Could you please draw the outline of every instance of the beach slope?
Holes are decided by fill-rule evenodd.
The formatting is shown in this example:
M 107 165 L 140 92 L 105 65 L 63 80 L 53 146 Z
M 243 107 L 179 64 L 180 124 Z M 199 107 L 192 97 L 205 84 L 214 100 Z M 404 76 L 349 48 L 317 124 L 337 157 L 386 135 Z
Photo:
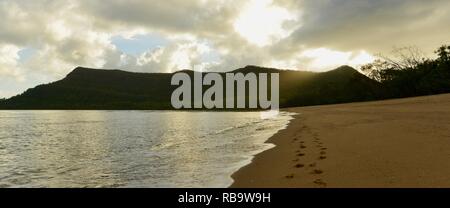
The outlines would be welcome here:
M 268 140 L 277 147 L 257 155 L 251 164 L 241 169 L 232 176 L 235 181 L 231 187 L 303 187 L 307 188 L 322 187 L 450 187 L 450 94 L 373 102 L 294 108 L 285 110 L 298 113 L 286 129 L 281 131 Z

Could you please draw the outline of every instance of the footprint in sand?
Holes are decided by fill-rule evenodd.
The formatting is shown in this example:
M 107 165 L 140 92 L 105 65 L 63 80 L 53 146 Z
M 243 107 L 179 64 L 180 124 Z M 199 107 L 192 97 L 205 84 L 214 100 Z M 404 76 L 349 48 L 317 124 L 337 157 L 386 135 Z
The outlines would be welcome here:
M 307 147 L 303 145 L 300 146 L 301 149 L 305 149 Z
M 318 179 L 312 182 L 315 184 L 321 186 L 326 187 L 327 185 L 322 179 Z
M 317 159 L 322 160 L 323 160 L 327 158 L 326 156 L 321 156 Z
M 316 167 L 317 164 L 316 163 L 313 163 L 309 164 L 309 167 Z
M 294 174 L 290 174 L 290 175 L 285 176 L 285 178 L 289 179 L 293 179 L 294 178 Z
M 302 153 L 298 153 L 300 154 L 297 154 L 297 156 L 302 157 L 306 155 Z
M 321 155 L 326 155 L 326 152 L 325 151 L 321 151 L 320 154 Z
M 304 166 L 304 164 L 298 164 L 293 167 L 297 168 L 303 168 Z
M 324 172 L 322 170 L 316 169 L 312 171 L 311 174 L 318 174 L 316 175 L 321 174 Z
M 321 148 L 322 152 L 323 151 L 327 150 L 327 148 Z

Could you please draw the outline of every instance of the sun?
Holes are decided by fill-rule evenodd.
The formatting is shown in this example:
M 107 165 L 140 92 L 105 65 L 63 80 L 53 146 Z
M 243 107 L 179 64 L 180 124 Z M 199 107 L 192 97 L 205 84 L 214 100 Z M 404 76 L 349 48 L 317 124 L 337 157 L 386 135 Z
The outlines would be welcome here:
M 295 15 L 284 8 L 273 5 L 271 0 L 251 0 L 242 12 L 234 22 L 234 30 L 249 42 L 261 46 L 265 46 L 270 44 L 273 42 L 286 37 L 292 32 L 294 28 L 287 28 L 283 25 L 288 21 L 296 21 L 296 15 Z

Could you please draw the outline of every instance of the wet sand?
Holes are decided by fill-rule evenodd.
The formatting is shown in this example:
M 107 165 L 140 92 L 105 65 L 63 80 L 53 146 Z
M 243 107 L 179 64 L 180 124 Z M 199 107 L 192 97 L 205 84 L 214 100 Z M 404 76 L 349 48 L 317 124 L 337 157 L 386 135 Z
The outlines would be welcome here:
M 450 94 L 442 95 L 372 102 L 285 109 L 289 111 L 299 113 L 286 129 L 281 131 L 267 141 L 273 143 L 276 147 L 257 155 L 251 164 L 241 169 L 232 176 L 235 181 L 231 187 L 284 187 L 288 188 L 297 187 L 309 188 L 336 187 L 344 188 L 351 187 L 373 187 L 377 188 L 386 187 L 390 188 L 405 187 L 450 187 Z

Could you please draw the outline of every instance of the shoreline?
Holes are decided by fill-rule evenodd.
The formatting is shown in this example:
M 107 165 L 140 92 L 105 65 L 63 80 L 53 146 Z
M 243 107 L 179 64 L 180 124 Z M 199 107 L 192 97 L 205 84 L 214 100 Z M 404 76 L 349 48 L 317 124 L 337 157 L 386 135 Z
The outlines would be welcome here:
M 218 187 L 225 188 L 229 187 L 234 184 L 235 181 L 232 177 L 232 175 L 244 167 L 245 167 L 251 164 L 256 156 L 264 152 L 274 148 L 277 147 L 272 143 L 271 143 L 267 141 L 279 132 L 287 128 L 289 125 L 291 121 L 295 119 L 294 116 L 297 115 L 293 113 L 288 111 L 280 111 L 280 115 L 287 118 L 284 119 L 286 122 L 283 127 L 281 127 L 276 131 L 270 133 L 271 136 L 263 137 L 267 139 L 262 141 L 262 143 L 257 142 L 259 143 L 257 144 L 261 144 L 265 146 L 265 148 L 260 150 L 255 151 L 253 154 L 249 155 L 247 159 L 240 162 L 240 164 L 236 165 L 232 168 L 234 170 L 227 175 L 228 178 L 230 182 L 227 186 L 220 186 Z M 281 114 L 285 114 L 286 115 L 281 115 Z
M 255 188 L 259 187 L 268 188 L 276 187 L 291 188 L 320 188 L 327 187 L 348 188 L 355 187 L 364 188 L 368 187 L 379 188 L 428 187 L 450 187 L 450 107 L 450 94 L 348 104 L 305 107 L 282 109 L 286 111 L 297 113 L 285 129 L 281 130 L 265 142 L 276 146 L 254 156 L 252 162 L 248 165 L 243 167 L 232 175 L 233 183 L 230 188 Z

